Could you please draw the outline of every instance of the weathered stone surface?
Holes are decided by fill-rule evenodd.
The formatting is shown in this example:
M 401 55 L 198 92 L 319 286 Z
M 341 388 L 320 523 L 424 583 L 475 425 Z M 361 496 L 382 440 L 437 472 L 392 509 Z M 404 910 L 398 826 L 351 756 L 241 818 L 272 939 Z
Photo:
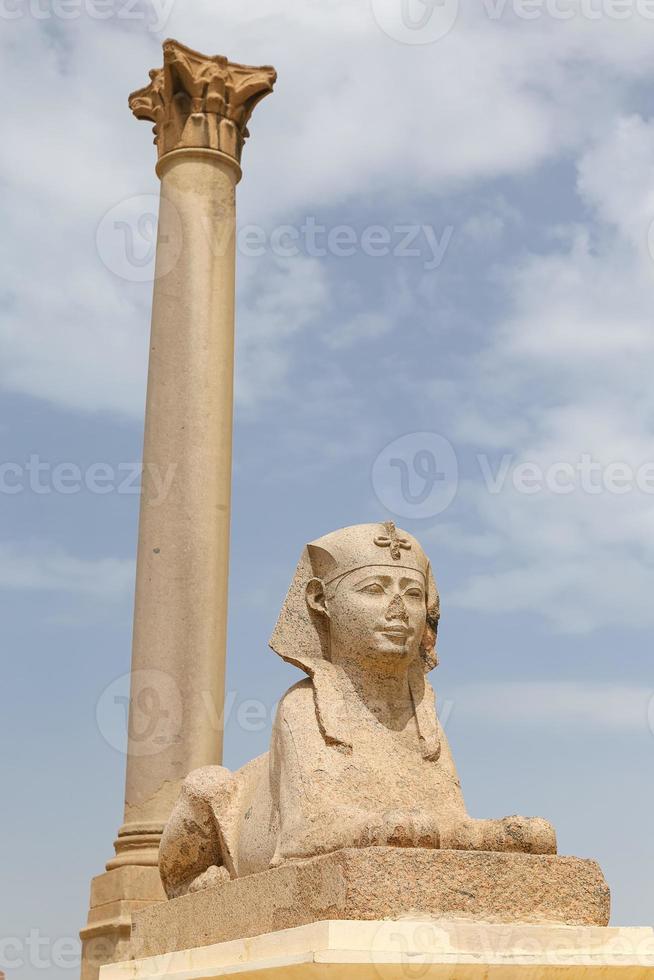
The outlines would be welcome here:
M 90 905 L 86 927 L 81 930 L 82 950 L 81 980 L 96 980 L 100 966 L 110 960 L 125 959 L 129 956 L 129 943 L 133 912 L 166 900 L 157 867 L 121 866 L 97 876 L 92 880 Z
M 499 923 L 550 923 L 605 926 L 609 920 L 610 904 L 609 891 L 599 866 L 593 861 L 561 856 L 383 847 L 345 850 L 229 881 L 138 912 L 133 916 L 132 957 L 137 958 L 262 934 L 327 919 L 369 920 L 408 917 L 457 918 Z
M 437 665 L 436 637 L 440 612 L 439 596 L 429 560 L 416 539 L 390 522 L 353 526 L 332 532 L 310 543 L 303 552 L 271 640 L 273 651 L 309 675 L 282 696 L 273 727 L 270 752 L 233 774 L 223 767 L 207 767 L 189 774 L 161 841 L 160 867 L 167 896 L 174 897 L 215 884 L 220 878 L 248 876 L 283 864 L 350 847 L 387 846 L 556 854 L 556 835 L 545 819 L 513 816 L 498 820 L 473 819 L 468 815 L 454 761 L 436 711 L 434 693 L 425 676 Z

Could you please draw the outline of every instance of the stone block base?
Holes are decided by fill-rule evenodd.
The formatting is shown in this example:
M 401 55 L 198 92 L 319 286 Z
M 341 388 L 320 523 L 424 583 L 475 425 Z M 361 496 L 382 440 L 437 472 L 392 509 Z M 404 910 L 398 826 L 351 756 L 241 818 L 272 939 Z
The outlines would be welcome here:
M 371 920 L 411 918 L 463 919 L 497 923 L 523 923 L 607 926 L 610 916 L 610 896 L 603 874 L 594 861 L 561 856 L 375 847 L 363 849 L 349 849 L 272 869 L 185 896 L 134 913 L 130 956 L 140 958 L 276 932 L 323 920 Z
M 158 902 L 165 902 L 166 898 L 157 867 L 124 866 L 106 872 L 92 879 L 90 905 L 87 924 L 81 931 L 82 951 L 81 980 L 97 980 L 99 969 L 105 963 L 128 958 L 132 953 L 129 946 L 132 923 L 132 913 Z
M 639 980 L 654 980 L 654 931 L 649 928 L 615 928 L 556 926 L 498 925 L 460 921 L 406 920 L 396 921 L 325 921 L 258 937 L 198 948 L 102 967 L 99 980 L 209 980 L 227 976 L 247 980 L 490 980 Z

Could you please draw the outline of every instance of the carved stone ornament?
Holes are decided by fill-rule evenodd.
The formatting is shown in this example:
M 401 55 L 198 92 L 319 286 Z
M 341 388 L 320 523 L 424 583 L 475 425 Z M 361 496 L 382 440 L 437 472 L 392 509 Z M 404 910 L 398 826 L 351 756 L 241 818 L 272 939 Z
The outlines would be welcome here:
M 239 163 L 244 142 L 248 135 L 247 123 L 257 103 L 273 90 L 277 72 L 270 66 L 255 67 L 234 63 L 222 56 L 206 56 L 169 38 L 163 44 L 164 67 L 149 71 L 151 83 L 129 95 L 129 105 L 136 118 L 154 121 L 155 142 L 159 158 L 175 149 L 200 148 L 220 151 Z

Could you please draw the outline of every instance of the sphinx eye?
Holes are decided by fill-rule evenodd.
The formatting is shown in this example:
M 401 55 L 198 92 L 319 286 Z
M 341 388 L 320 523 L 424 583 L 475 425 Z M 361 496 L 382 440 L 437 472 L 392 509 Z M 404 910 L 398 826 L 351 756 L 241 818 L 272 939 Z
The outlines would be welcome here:
M 363 593 L 372 594 L 383 594 L 384 590 L 380 583 L 370 583 L 358 590 Z
M 423 594 L 421 589 L 417 587 L 413 587 L 406 590 L 404 594 L 411 597 L 422 598 Z

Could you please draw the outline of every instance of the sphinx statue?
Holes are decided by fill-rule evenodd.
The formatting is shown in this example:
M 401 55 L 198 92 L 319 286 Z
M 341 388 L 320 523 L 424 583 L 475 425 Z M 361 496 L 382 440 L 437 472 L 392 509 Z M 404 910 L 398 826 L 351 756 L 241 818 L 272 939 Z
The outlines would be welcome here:
M 557 854 L 554 828 L 544 819 L 513 816 L 498 820 L 474 819 L 468 815 L 450 749 L 436 712 L 435 697 L 426 675 L 437 665 L 436 642 L 440 612 L 439 597 L 430 563 L 416 539 L 390 522 L 352 526 L 325 535 L 305 547 L 270 642 L 274 652 L 309 675 L 287 691 L 278 705 L 269 752 L 234 773 L 217 765 L 196 770 L 187 777 L 161 841 L 160 874 L 169 898 L 282 865 L 344 849 L 376 846 Z

